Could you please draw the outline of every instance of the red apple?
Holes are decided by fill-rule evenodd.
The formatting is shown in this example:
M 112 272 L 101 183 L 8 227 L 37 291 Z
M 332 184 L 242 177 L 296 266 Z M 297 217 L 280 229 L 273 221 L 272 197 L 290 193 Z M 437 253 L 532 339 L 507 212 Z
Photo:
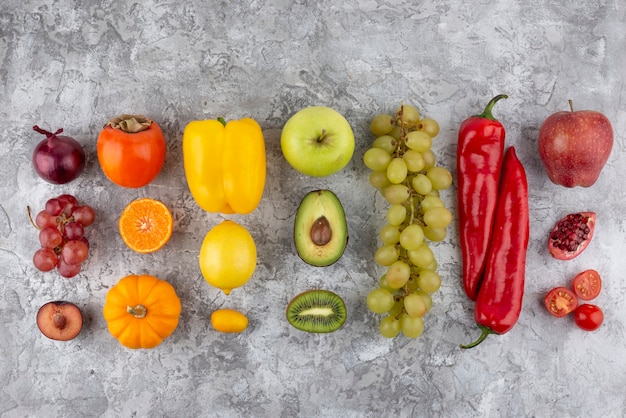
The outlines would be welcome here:
M 613 130 L 610 122 L 605 115 L 597 111 L 586 110 L 574 111 L 571 100 L 569 100 L 570 111 L 562 111 L 552 114 L 545 120 L 540 129 L 538 143 L 539 154 L 551 181 L 556 184 L 571 188 L 576 186 L 589 187 L 595 183 L 611 152 L 614 140 Z

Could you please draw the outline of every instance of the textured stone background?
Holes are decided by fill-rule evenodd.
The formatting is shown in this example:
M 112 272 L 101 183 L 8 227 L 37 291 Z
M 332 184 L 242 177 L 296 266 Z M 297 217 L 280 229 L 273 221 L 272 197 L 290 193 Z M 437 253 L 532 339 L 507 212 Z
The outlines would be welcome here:
M 263 0 L 228 1 L 4 0 L 0 16 L 0 179 L 0 317 L 0 413 L 1 417 L 162 416 L 323 416 L 536 417 L 621 416 L 626 408 L 624 390 L 626 386 L 624 252 L 624 132 L 626 125 L 626 6 L 622 0 L 540 1 L 345 1 Z M 387 206 L 368 184 L 362 156 L 372 139 L 367 128 L 374 113 L 393 110 L 404 100 L 440 122 L 442 131 L 434 147 L 440 163 L 454 172 L 456 135 L 460 122 L 500 92 L 511 96 L 494 110 L 527 169 L 531 191 L 531 230 L 525 303 L 519 323 L 508 335 L 492 337 L 470 352 L 457 347 L 477 337 L 471 304 L 461 289 L 457 225 L 450 226 L 448 239 L 434 246 L 444 281 L 421 338 L 385 340 L 377 334 L 378 318 L 367 311 L 364 299 L 382 271 L 372 260 Z M 258 245 L 259 261 L 253 280 L 227 297 L 203 282 L 196 260 L 203 234 L 224 218 L 199 211 L 187 190 L 181 158 L 182 129 L 190 120 L 221 116 L 228 118 L 255 117 L 264 129 L 268 155 L 268 177 L 263 201 L 253 215 L 228 217 L 248 227 Z M 577 107 L 603 111 L 613 123 L 617 139 L 609 161 L 597 184 L 588 189 L 565 189 L 548 182 L 536 152 L 538 126 L 551 112 L 566 109 L 570 97 Z M 184 305 L 178 330 L 158 348 L 150 351 L 126 350 L 109 335 L 101 312 L 106 291 L 129 273 L 150 273 L 173 283 Z M 299 175 L 283 160 L 279 145 L 280 130 L 290 115 L 308 105 L 329 105 L 346 115 L 358 137 L 354 159 L 343 172 L 320 180 Z M 95 156 L 95 139 L 108 118 L 126 112 L 147 114 L 163 125 L 169 146 L 164 170 L 152 184 L 137 190 L 120 189 L 103 176 Z M 26 205 L 40 210 L 48 198 L 67 192 L 96 208 L 99 220 L 87 231 L 93 247 L 83 273 L 70 280 L 36 270 L 30 260 L 39 243 L 26 215 Z M 295 256 L 291 235 L 295 208 L 306 191 L 322 187 L 333 189 L 345 204 L 351 236 L 347 251 L 338 263 L 325 269 L 310 268 Z M 543 293 L 588 267 L 601 271 L 605 286 L 598 300 L 607 318 L 600 330 L 589 334 L 577 329 L 570 319 L 553 320 L 541 305 Z M 138 255 L 125 248 L 115 226 L 120 211 L 131 199 L 146 196 L 162 199 L 175 213 L 175 233 L 165 249 L 153 255 Z M 84 146 L 88 156 L 85 174 L 66 186 L 51 186 L 35 176 L 30 153 L 41 138 L 30 129 L 36 124 L 54 130 L 61 126 Z M 330 288 L 345 297 L 350 317 L 342 330 L 329 335 L 309 335 L 289 327 L 283 309 L 294 294 L 313 287 Z M 570 263 L 552 260 L 545 248 L 546 234 L 556 219 L 577 210 L 596 210 L 599 220 L 592 246 Z M 73 301 L 83 309 L 87 323 L 78 338 L 65 344 L 48 340 L 38 332 L 34 318 L 39 305 L 58 298 Z M 243 335 L 221 335 L 210 328 L 209 313 L 225 305 L 246 311 L 251 325 Z M 454 186 L 443 197 L 450 208 L 456 208 Z

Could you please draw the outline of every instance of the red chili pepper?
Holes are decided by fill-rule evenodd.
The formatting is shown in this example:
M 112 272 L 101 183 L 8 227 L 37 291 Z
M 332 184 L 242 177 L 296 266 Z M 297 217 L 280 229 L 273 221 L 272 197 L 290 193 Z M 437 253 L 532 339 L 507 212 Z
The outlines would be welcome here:
M 529 218 L 528 187 L 526 174 L 523 166 L 517 157 L 514 147 L 509 147 L 504 157 L 502 177 L 495 216 L 494 225 L 484 276 L 476 301 L 474 314 L 476 323 L 481 330 L 481 336 L 474 342 L 460 347 L 468 349 L 479 344 L 490 334 L 503 334 L 511 330 L 518 320 L 521 312 L 524 289 L 526 258 L 529 236 Z
M 476 300 L 486 261 L 486 256 L 491 235 L 493 220 L 498 194 L 498 189 L 505 139 L 505 130 L 502 124 L 492 116 L 492 109 L 496 102 L 509 96 L 502 94 L 493 98 L 487 105 L 482 114 L 470 117 L 461 124 L 458 136 L 457 151 L 458 199 L 458 211 L 463 270 L 463 283 L 466 294 L 472 300 Z

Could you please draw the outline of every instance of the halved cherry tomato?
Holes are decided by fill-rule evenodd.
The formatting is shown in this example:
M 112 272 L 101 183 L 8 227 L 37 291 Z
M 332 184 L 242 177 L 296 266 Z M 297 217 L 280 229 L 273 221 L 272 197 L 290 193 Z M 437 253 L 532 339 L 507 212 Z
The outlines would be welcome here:
M 544 298 L 544 303 L 548 311 L 555 317 L 563 317 L 576 309 L 578 305 L 578 300 L 575 294 L 570 290 L 564 287 L 556 287 L 549 291 Z
M 575 310 L 574 315 L 574 319 L 577 326 L 582 329 L 586 331 L 593 331 L 599 328 L 603 322 L 604 318 L 604 314 L 600 307 L 590 304 L 582 304 Z
M 579 299 L 586 300 L 591 300 L 598 296 L 601 290 L 601 277 L 597 271 L 590 269 L 578 274 L 573 280 L 572 285 L 574 292 Z

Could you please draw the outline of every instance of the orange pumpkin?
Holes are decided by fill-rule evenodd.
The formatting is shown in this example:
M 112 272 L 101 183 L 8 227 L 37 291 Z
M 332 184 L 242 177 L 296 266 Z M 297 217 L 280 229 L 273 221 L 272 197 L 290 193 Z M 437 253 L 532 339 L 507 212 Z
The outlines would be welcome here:
M 130 275 L 123 278 L 114 286 L 107 293 L 103 311 L 104 317 L 107 322 L 109 331 L 123 346 L 134 349 L 142 348 L 147 349 L 156 347 L 166 338 L 170 336 L 177 327 L 181 310 L 180 300 L 171 284 L 165 281 L 150 275 Z

